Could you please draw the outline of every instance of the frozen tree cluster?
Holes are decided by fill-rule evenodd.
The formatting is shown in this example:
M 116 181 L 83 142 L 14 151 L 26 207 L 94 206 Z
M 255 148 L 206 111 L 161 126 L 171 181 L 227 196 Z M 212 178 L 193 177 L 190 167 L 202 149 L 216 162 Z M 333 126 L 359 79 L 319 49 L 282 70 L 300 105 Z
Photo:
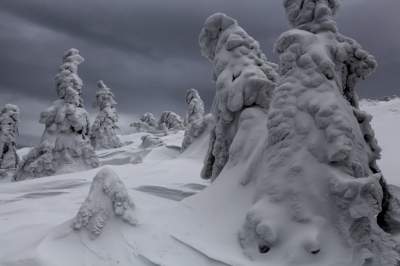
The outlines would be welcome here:
M 137 223 L 134 214 L 135 205 L 129 194 L 127 189 L 116 173 L 109 168 L 104 168 L 99 171 L 93 180 L 88 196 L 81 206 L 71 225 L 73 229 L 77 231 L 84 230 L 88 231 L 90 239 L 95 239 L 102 233 L 105 226 L 113 219 L 118 219 L 130 225 L 136 225 Z
M 165 111 L 163 112 L 162 112 L 158 122 L 158 129 L 163 130 L 183 130 L 184 128 L 184 122 L 182 118 L 176 113 L 171 111 Z
M 157 131 L 158 127 L 158 122 L 153 113 L 147 112 L 141 116 L 140 121 L 134 122 L 130 125 L 135 128 L 137 132 L 153 132 Z
M 81 97 L 82 81 L 78 75 L 78 65 L 85 61 L 80 55 L 77 49 L 72 48 L 66 51 L 63 58 L 63 62 L 55 79 L 58 98 L 46 111 L 41 113 L 39 122 L 45 125 L 45 129 L 41 141 L 40 145 L 32 149 L 26 156 L 21 163 L 14 178 L 16 181 L 28 178 L 33 178 L 50 175 L 60 172 L 69 172 L 77 170 L 93 168 L 99 166 L 99 162 L 90 143 L 89 131 L 90 127 L 88 114 L 83 105 L 83 101 Z
M 19 162 L 19 158 L 16 151 L 16 139 L 18 135 L 18 130 L 19 110 L 18 106 L 10 104 L 6 104 L 0 112 L 0 177 L 6 175 L 11 171 L 15 171 L 18 166 Z
M 105 85 L 103 81 L 99 80 L 97 86 L 98 86 L 98 90 L 96 94 L 96 104 L 99 109 L 99 113 L 96 118 L 92 126 L 91 131 L 91 135 L 90 137 L 92 146 L 96 149 L 104 149 L 117 148 L 123 146 L 117 134 L 118 127 L 117 125 L 118 119 L 118 115 L 115 107 L 116 105 L 115 97 L 110 88 Z
M 215 120 L 215 126 L 211 133 L 209 150 L 205 160 L 205 164 L 202 171 L 202 178 L 214 180 L 219 174 L 229 159 L 229 149 L 236 132 L 237 123 L 240 115 L 243 110 L 249 107 L 258 106 L 262 109 L 267 110 L 271 101 L 272 93 L 278 79 L 278 75 L 276 71 L 276 65 L 269 62 L 264 54 L 261 50 L 258 42 L 246 33 L 238 24 L 236 20 L 224 14 L 216 13 L 207 19 L 201 32 L 199 37 L 199 41 L 202 54 L 212 63 L 214 71 L 214 79 L 216 83 L 216 94 L 214 100 L 212 113 Z
M 187 111 L 185 119 L 185 123 L 186 127 L 184 137 L 182 144 L 182 150 L 184 150 L 197 138 L 202 134 L 207 126 L 205 119 L 204 103 L 196 89 L 191 88 L 187 91 L 186 96 Z

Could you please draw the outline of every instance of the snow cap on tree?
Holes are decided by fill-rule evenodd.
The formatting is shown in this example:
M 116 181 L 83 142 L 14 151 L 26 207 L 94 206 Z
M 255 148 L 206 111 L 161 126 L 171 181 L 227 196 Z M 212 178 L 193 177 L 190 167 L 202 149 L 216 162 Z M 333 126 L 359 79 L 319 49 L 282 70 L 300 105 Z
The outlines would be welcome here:
M 115 97 L 110 88 L 106 86 L 106 84 L 101 80 L 99 80 L 97 84 L 97 85 L 99 89 L 96 93 L 96 105 L 101 109 L 103 109 L 108 106 L 110 107 L 114 107 L 117 103 L 115 100 Z
M 317 32 L 327 30 L 336 32 L 337 30 L 335 21 L 333 17 L 336 13 L 339 7 L 339 0 L 284 0 L 284 6 L 286 10 L 290 24 L 294 27 L 312 32 Z
M 71 48 L 64 53 L 63 60 L 63 64 L 60 66 L 59 71 L 55 78 L 57 90 L 57 93 L 60 99 L 64 99 L 66 95 L 66 89 L 69 87 L 73 89 L 81 96 L 81 91 L 83 84 L 82 80 L 78 75 L 78 67 L 85 59 L 79 54 L 79 50 L 75 49 L 76 48 Z

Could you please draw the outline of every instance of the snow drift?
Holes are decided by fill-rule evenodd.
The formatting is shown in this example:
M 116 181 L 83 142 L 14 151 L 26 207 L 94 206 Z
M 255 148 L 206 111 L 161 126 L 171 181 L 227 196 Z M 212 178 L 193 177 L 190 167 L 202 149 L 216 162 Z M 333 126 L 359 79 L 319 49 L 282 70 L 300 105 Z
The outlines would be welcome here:
M 95 238 L 99 236 L 110 219 L 120 219 L 128 224 L 135 225 L 136 221 L 133 214 L 134 208 L 133 200 L 131 199 L 125 186 L 115 173 L 110 168 L 104 168 L 98 172 L 93 180 L 88 197 L 85 200 L 79 210 L 72 224 L 72 228 L 75 230 L 79 230 L 86 229 L 90 235 L 91 238 Z

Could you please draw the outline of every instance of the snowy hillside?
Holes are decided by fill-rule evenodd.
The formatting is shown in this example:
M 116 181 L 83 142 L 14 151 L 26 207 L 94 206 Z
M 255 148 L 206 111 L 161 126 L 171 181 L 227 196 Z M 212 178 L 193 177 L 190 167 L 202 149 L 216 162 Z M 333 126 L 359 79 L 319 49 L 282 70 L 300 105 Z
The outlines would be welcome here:
M 400 98 L 394 98 L 389 101 L 382 101 L 362 100 L 360 104 L 361 105 L 361 109 L 373 115 L 372 125 L 374 129 L 380 145 L 382 149 L 382 159 L 378 162 L 388 182 L 400 186 L 400 161 L 398 153 L 400 149 Z
M 257 260 L 251 261 L 243 254 L 231 233 L 232 229 L 238 227 L 237 219 L 231 219 L 231 223 L 221 224 L 231 217 L 237 217 L 245 215 L 240 211 L 245 209 L 235 204 L 248 204 L 251 200 L 248 193 L 234 194 L 230 205 L 225 205 L 225 198 L 207 198 L 213 195 L 213 190 L 220 189 L 217 180 L 215 185 L 203 191 L 209 183 L 200 179 L 200 173 L 208 144 L 208 136 L 201 137 L 181 155 L 179 148 L 183 137 L 183 132 L 179 131 L 165 136 L 159 136 L 163 143 L 149 148 L 144 148 L 140 146 L 143 133 L 121 136 L 122 142 L 131 144 L 116 149 L 98 151 L 101 162 L 110 166 L 124 183 L 135 205 L 134 211 L 138 224 L 134 226 L 115 220 L 105 226 L 103 234 L 94 241 L 85 231 L 75 233 L 71 227 L 72 221 L 89 192 L 91 181 L 100 168 L 76 173 L 42 178 L 13 183 L 0 183 L 0 265 L 36 266 L 125 265 L 146 266 L 150 265 L 185 266 L 189 264 L 193 266 L 228 265 L 279 265 L 277 261 L 271 260 L 271 264 L 260 264 Z M 391 183 L 400 185 L 400 165 L 397 154 L 400 147 L 400 98 L 386 102 L 362 101 L 361 108 L 369 112 L 374 116 L 373 123 L 379 142 L 383 149 L 383 156 L 379 163 L 387 180 Z M 199 198 L 203 199 L 200 203 L 209 207 L 208 217 L 198 217 L 192 206 L 198 206 Z M 235 180 L 231 179 L 230 184 L 224 183 L 225 190 L 230 192 Z M 220 207 L 231 206 L 221 214 Z M 225 228 L 217 233 L 212 228 Z M 198 197 L 190 197 L 199 192 Z

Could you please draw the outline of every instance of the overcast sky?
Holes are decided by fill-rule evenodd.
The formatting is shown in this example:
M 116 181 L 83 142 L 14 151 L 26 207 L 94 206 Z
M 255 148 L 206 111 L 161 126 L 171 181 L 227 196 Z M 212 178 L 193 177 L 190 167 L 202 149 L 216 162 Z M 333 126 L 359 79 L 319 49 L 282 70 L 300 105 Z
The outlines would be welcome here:
M 156 114 L 164 110 L 172 110 L 182 114 L 185 108 L 184 97 L 186 89 L 193 87 L 198 89 L 209 107 L 215 90 L 211 78 L 211 66 L 200 54 L 197 41 L 199 32 L 205 19 L 214 12 L 224 12 L 237 19 L 242 27 L 260 42 L 265 53 L 272 60 L 277 59 L 272 51 L 274 41 L 288 26 L 281 0 L 67 0 L 0 0 L 0 107 L 8 102 L 18 104 L 21 109 L 20 133 L 23 142 L 31 141 L 42 133 L 44 127 L 37 122 L 40 113 L 56 99 L 54 81 L 64 50 L 73 47 L 78 48 L 86 61 L 80 66 L 79 73 L 84 82 L 83 96 L 87 107 L 92 114 L 91 107 L 96 89 L 96 81 L 101 79 L 113 89 L 118 101 L 122 128 L 143 112 L 150 111 Z M 344 34 L 354 38 L 376 57 L 379 63 L 378 71 L 358 87 L 359 94 L 365 97 L 377 98 L 400 93 L 400 0 L 344 0 L 337 18 L 340 30 Z

